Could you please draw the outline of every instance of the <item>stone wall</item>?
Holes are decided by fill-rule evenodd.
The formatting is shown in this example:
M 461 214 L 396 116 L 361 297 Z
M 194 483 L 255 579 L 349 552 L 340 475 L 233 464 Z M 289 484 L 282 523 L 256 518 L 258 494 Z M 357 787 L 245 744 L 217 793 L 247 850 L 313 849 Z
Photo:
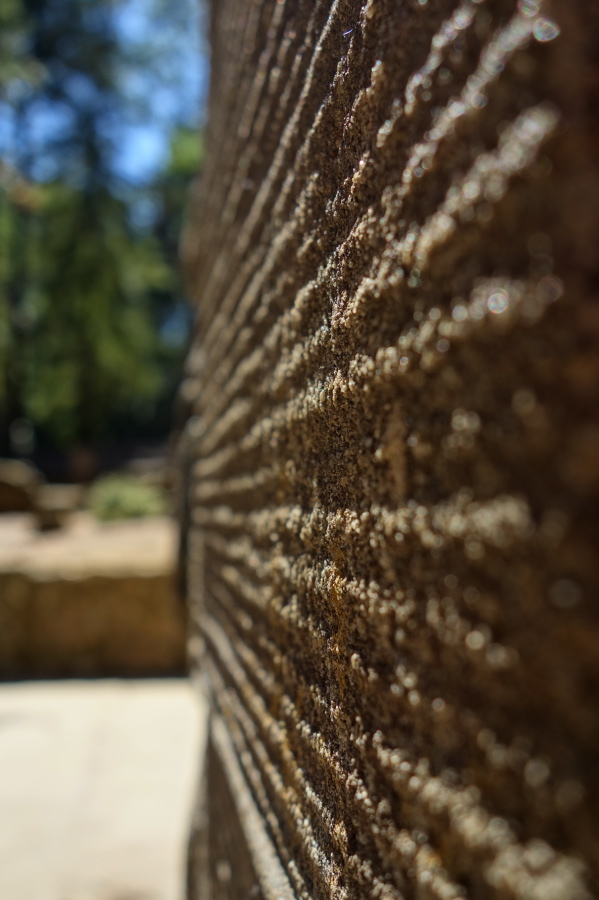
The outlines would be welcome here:
M 213 706 L 209 760 L 190 845 L 190 885 L 193 898 L 359 898 L 439 900 L 586 900 L 599 892 L 599 654 L 597 500 L 599 491 L 598 202 L 599 5 L 581 0 L 212 0 L 210 33 L 212 69 L 206 168 L 193 200 L 183 252 L 199 313 L 181 397 L 190 410 L 182 444 L 188 470 L 187 588 L 194 629 L 189 645 Z
M 100 524 L 84 513 L 76 513 L 65 528 L 47 533 L 37 532 L 29 516 L 0 516 L 0 680 L 69 677 L 130 677 L 180 675 L 185 671 L 185 614 L 176 586 L 176 524 L 165 517 Z

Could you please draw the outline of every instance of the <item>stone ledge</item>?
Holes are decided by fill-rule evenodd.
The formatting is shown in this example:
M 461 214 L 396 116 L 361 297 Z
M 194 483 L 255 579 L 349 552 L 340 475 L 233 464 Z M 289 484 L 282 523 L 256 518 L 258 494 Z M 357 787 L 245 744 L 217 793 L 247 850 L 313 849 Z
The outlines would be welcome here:
M 175 568 L 176 526 L 167 517 L 100 525 L 84 514 L 79 514 L 68 529 L 50 534 L 36 533 L 28 516 L 3 516 L 0 522 L 0 676 L 4 679 L 116 675 L 129 676 L 178 674 L 184 670 L 185 648 L 185 615 L 176 593 Z

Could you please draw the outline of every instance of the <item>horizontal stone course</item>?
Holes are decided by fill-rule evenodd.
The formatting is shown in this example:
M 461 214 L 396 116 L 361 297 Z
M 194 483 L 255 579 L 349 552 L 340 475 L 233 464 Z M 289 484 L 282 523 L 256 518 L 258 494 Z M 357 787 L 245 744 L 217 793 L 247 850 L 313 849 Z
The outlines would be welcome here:
M 587 900 L 599 893 L 598 658 L 599 329 L 593 306 L 598 273 L 597 71 L 593 48 L 599 36 L 599 11 L 579 3 L 502 0 L 243 2 L 212 3 L 212 74 L 206 168 L 193 200 L 183 249 L 199 317 L 181 394 L 190 411 L 181 446 L 188 471 L 187 583 L 193 630 L 190 648 L 210 692 L 218 735 L 212 737 L 205 807 L 213 812 L 192 841 L 198 868 L 194 897 L 245 898 L 273 893 L 267 878 L 244 862 L 236 881 L 234 850 L 225 848 L 222 833 L 244 833 L 242 807 L 256 806 L 292 893 L 299 898 Z M 237 813 L 228 801 L 218 813 L 217 796 L 240 796 Z

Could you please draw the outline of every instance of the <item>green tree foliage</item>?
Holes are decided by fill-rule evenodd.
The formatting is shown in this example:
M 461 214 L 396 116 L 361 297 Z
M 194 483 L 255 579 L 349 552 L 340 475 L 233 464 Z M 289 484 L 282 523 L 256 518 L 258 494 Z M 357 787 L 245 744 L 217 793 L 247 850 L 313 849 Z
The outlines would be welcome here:
M 21 0 L 0 0 L 0 97 L 5 98 L 7 88 L 17 80 L 23 81 L 30 84 L 35 84 L 43 72 L 28 50 L 28 33 L 26 13 Z
M 115 426 L 115 417 L 130 414 L 135 418 L 136 406 L 155 398 L 163 387 L 159 358 L 159 334 L 152 316 L 149 291 L 172 288 L 172 277 L 158 243 L 150 236 L 142 237 L 131 232 L 125 203 L 101 188 L 88 195 L 57 183 L 45 188 L 42 207 L 37 222 L 37 244 L 44 249 L 37 263 L 37 283 L 34 288 L 26 334 L 23 381 L 27 415 L 63 443 L 94 440 L 106 436 L 107 431 Z
M 0 26 L 6 26 L 0 41 L 0 105 L 10 112 L 9 138 L 0 149 L 0 403 L 5 427 L 20 416 L 31 420 L 43 442 L 64 448 L 129 435 L 143 436 L 167 425 L 165 412 L 176 381 L 184 334 L 185 314 L 175 262 L 177 236 L 185 189 L 200 160 L 198 131 L 182 126 L 174 132 L 170 165 L 149 184 L 124 179 L 115 162 L 126 118 L 145 116 L 143 98 L 132 101 L 123 93 L 123 83 L 135 77 L 147 78 L 164 57 L 164 46 L 124 46 L 116 25 L 117 0 L 0 0 Z
M 144 483 L 132 476 L 111 474 L 97 480 L 91 489 L 88 498 L 88 506 L 97 519 L 107 521 L 131 518 L 141 518 L 165 513 L 167 509 L 164 497 L 156 486 Z

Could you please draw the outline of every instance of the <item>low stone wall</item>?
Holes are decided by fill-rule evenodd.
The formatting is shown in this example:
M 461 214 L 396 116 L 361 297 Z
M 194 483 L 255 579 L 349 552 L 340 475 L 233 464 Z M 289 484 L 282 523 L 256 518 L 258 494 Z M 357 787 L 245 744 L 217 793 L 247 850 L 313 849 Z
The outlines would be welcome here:
M 30 518 L 4 517 L 0 522 L 0 675 L 1 679 L 108 676 L 135 676 L 180 674 L 185 668 L 185 615 L 175 587 L 175 524 L 164 518 L 99 526 L 87 517 L 79 514 L 70 528 L 44 536 L 33 530 Z

